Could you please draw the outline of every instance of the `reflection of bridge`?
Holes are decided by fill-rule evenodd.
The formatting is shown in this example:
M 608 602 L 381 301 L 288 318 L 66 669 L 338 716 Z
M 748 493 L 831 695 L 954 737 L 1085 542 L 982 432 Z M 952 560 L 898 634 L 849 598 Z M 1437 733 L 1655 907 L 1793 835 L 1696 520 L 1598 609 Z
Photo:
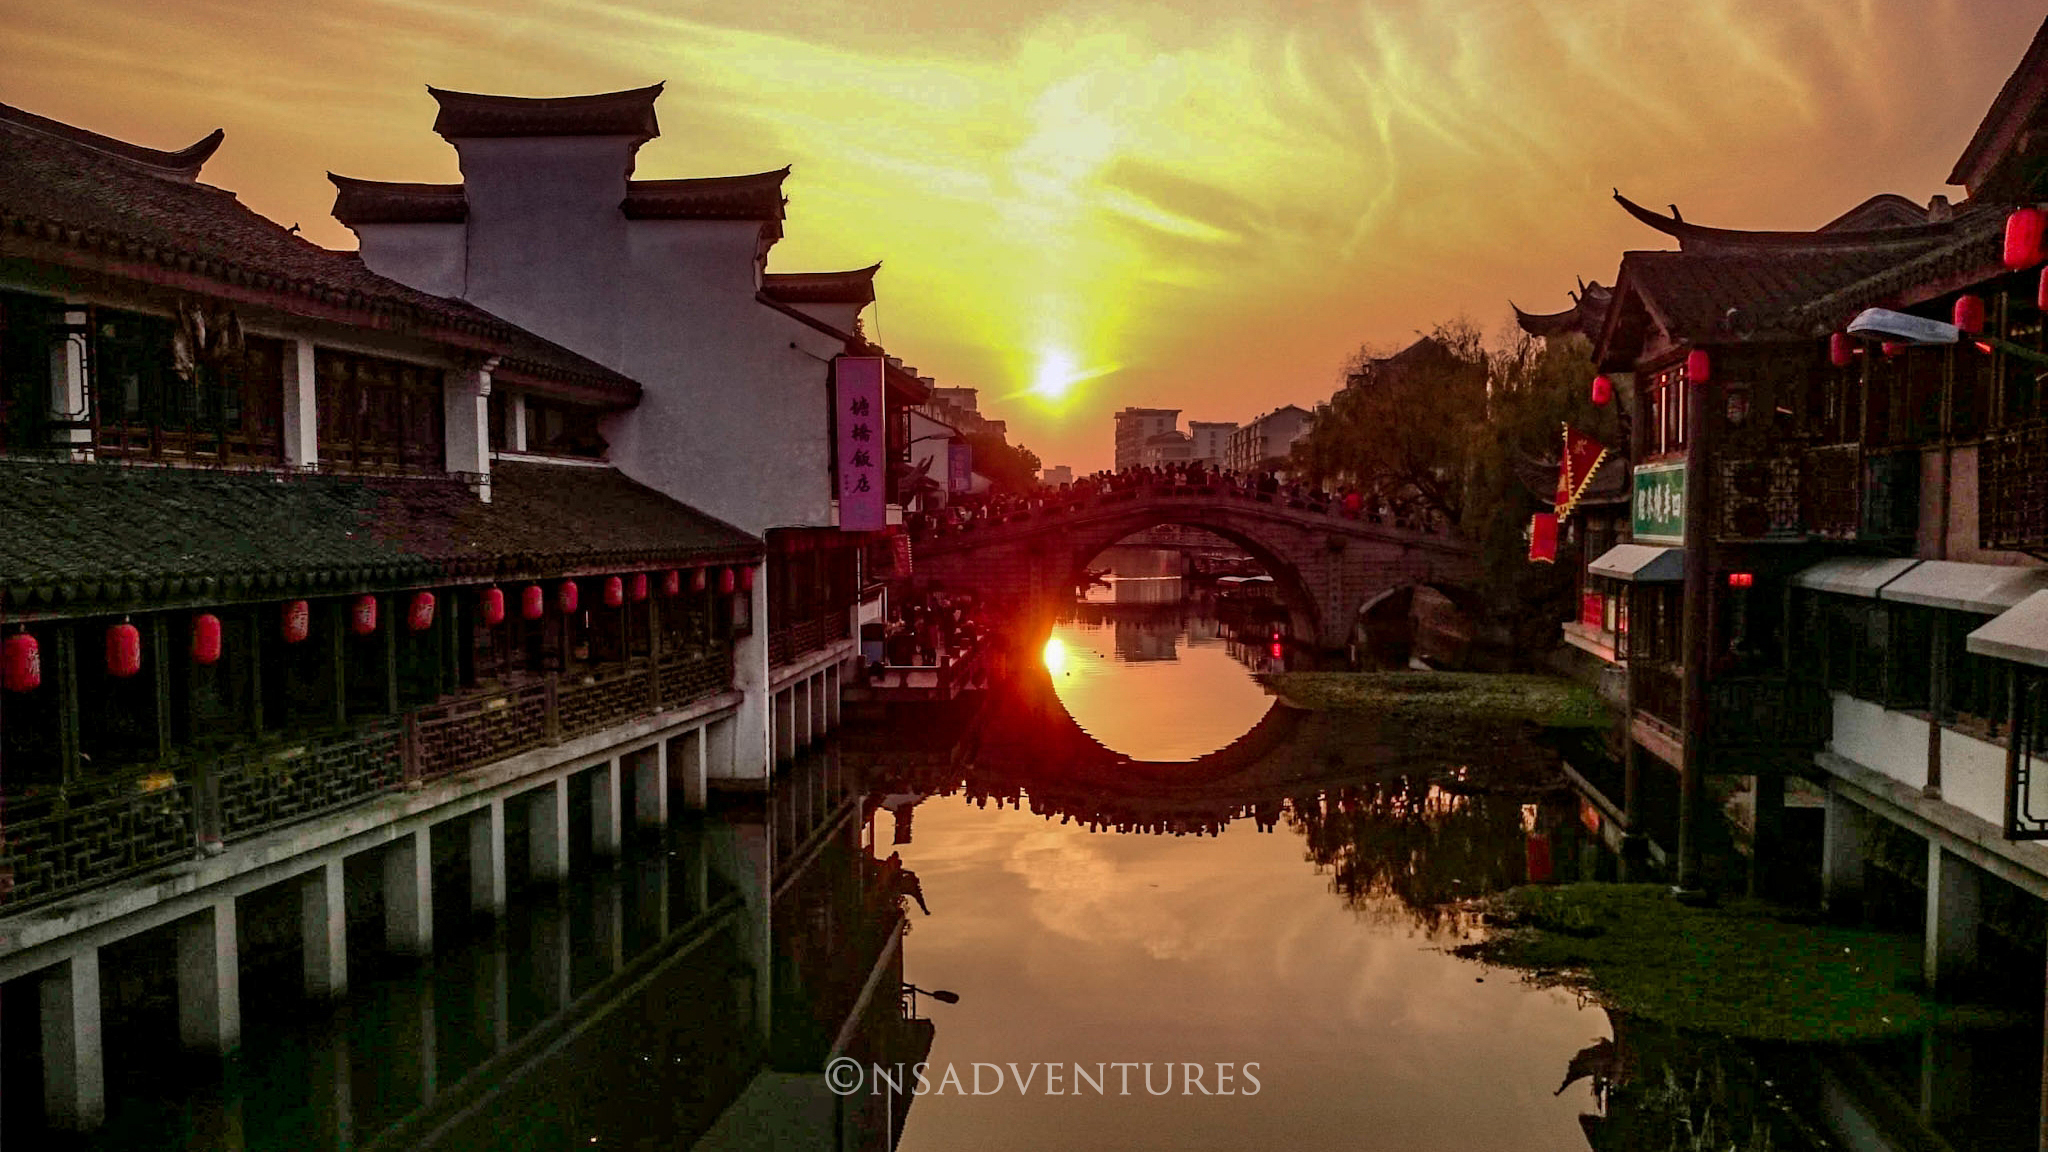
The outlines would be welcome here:
M 1067 500 L 970 530 L 925 536 L 917 544 L 918 573 L 952 588 L 970 588 L 988 597 L 1038 603 L 1069 595 L 1090 559 L 1125 537 L 1165 523 L 1202 529 L 1232 542 L 1255 558 L 1277 581 L 1297 635 L 1331 649 L 1348 644 L 1360 608 L 1393 588 L 1435 586 L 1462 600 L 1477 577 L 1476 546 L 1458 537 L 1291 501 L 1280 495 L 1241 493 L 1225 486 L 1159 486 Z

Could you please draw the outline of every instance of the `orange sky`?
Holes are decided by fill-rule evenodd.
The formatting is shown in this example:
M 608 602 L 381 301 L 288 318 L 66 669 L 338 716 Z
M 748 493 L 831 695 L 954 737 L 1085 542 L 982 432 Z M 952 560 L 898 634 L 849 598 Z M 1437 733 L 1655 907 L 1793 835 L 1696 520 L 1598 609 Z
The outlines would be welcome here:
M 668 82 L 660 138 L 640 153 L 642 178 L 746 173 L 793 163 L 789 233 L 770 259 L 777 271 L 885 264 L 871 327 L 893 351 L 943 383 L 981 387 L 984 407 L 1050 463 L 1103 467 L 1111 456 L 1109 412 L 1128 404 L 1182 407 L 1189 418 L 1242 420 L 1279 404 L 1326 398 L 1345 356 L 1362 343 L 1389 344 L 1460 312 L 1496 330 L 1510 298 L 1532 310 L 1563 308 L 1575 274 L 1610 280 L 1624 247 L 1664 247 L 1607 199 L 1614 186 L 1655 207 L 1676 200 L 1692 221 L 1748 227 L 1813 227 L 1879 190 L 1923 200 L 1934 192 L 2042 18 L 2042 4 L 2020 0 L 1422 0 L 1055 4 L 1038 0 L 717 0 L 664 4 L 631 0 L 328 0 L 316 6 L 180 0 L 0 4 L 0 101 L 147 144 L 178 147 L 221 125 L 229 135 L 206 178 L 325 244 L 353 246 L 331 216 L 326 170 L 375 179 L 456 180 L 454 152 L 429 131 L 435 109 L 423 85 L 541 96 Z

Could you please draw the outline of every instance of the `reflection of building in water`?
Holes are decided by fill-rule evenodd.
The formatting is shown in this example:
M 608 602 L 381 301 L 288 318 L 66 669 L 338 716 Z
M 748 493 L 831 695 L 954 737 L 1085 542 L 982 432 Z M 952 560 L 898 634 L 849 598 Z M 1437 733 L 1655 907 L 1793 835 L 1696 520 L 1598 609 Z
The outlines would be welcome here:
M 1119 617 L 1114 620 L 1115 652 L 1118 659 L 1128 662 L 1172 661 L 1178 658 L 1177 641 L 1181 629 L 1177 618 Z
M 1117 604 L 1171 604 L 1182 599 L 1183 583 L 1179 577 L 1162 577 L 1126 578 L 1113 577 L 1109 579 L 1111 601 Z

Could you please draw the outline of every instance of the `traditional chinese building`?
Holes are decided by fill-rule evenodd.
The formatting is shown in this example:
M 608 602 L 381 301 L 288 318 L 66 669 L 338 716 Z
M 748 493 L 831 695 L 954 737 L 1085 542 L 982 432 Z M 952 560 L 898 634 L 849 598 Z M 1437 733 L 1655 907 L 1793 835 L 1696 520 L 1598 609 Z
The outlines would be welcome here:
M 2041 204 L 2048 163 L 2032 146 L 2048 95 L 2048 29 L 2044 27 L 1955 167 L 1960 201 L 1876 196 L 1812 232 L 1759 232 L 1707 227 L 1621 199 L 1622 208 L 1678 246 L 1626 254 L 1595 343 L 1599 370 L 1632 400 L 1630 540 L 1591 560 L 1589 575 L 1628 605 L 1616 653 L 1627 662 L 1628 778 L 1622 818 L 1630 832 L 1674 851 L 1680 886 L 1698 885 L 1703 798 L 1741 795 L 1759 884 L 1782 862 L 1787 779 L 1804 778 L 1825 798 L 1814 830 L 1825 901 L 1838 912 L 1864 907 L 1924 930 L 1927 982 L 1950 990 L 2038 982 L 2048 881 L 2048 794 L 2038 777 L 2048 716 L 2048 414 L 2038 382 L 2048 361 L 2042 322 L 2048 295 Z
M 575 442 L 594 447 L 623 473 L 767 540 L 766 580 L 754 591 L 753 611 L 766 620 L 761 644 L 743 643 L 737 655 L 739 683 L 773 695 L 776 720 L 764 739 L 784 758 L 825 723 L 844 666 L 852 659 L 863 546 L 901 522 L 900 482 L 908 475 L 908 408 L 925 401 L 929 386 L 861 335 L 860 313 L 874 301 L 877 265 L 846 272 L 770 273 L 768 256 L 784 230 L 786 168 L 739 176 L 648 180 L 635 176 L 636 152 L 659 133 L 653 87 L 560 99 L 512 97 L 428 89 L 439 109 L 432 128 L 456 150 L 463 180 L 446 186 L 336 177 L 335 217 L 356 232 L 367 267 L 417 288 L 487 308 L 642 383 L 643 398 L 627 412 L 577 414 Z M 567 425 L 519 391 L 509 391 L 494 427 L 506 451 L 526 451 Z M 875 360 L 882 394 L 868 399 L 841 377 L 845 362 Z M 872 498 L 887 509 L 885 523 L 863 524 L 847 512 Z
M 382 949 L 407 956 L 431 951 L 436 903 L 501 910 L 509 871 L 544 881 L 568 869 L 571 851 L 615 854 L 626 828 L 664 823 L 671 804 L 700 804 L 712 781 L 765 778 L 767 694 L 735 674 L 735 652 L 759 640 L 760 538 L 637 480 L 602 459 L 602 427 L 649 400 L 641 381 L 462 299 L 408 286 L 266 220 L 199 178 L 222 133 L 179 151 L 156 151 L 0 105 L 0 678 L 0 973 L 10 1009 L 38 1012 L 40 1105 L 53 1126 L 91 1127 L 106 1103 L 100 1028 L 103 951 L 149 933 L 175 938 L 179 1037 L 192 1048 L 228 1050 L 240 1037 L 237 902 L 287 892 L 297 902 L 307 991 L 330 996 L 348 983 L 346 902 L 371 897 L 382 909 Z

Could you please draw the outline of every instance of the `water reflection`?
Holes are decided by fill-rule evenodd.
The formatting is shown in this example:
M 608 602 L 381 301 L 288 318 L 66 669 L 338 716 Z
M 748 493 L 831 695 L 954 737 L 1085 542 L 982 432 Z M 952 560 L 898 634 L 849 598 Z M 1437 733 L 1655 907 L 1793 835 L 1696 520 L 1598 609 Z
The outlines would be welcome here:
M 1044 669 L 1061 706 L 1080 728 L 1109 750 L 1145 760 L 1189 760 L 1224 747 L 1254 726 L 1272 707 L 1271 697 L 1246 674 L 1245 646 L 1235 645 L 1216 619 L 1179 603 L 1138 609 L 1085 604 L 1053 624 L 1042 652 Z

